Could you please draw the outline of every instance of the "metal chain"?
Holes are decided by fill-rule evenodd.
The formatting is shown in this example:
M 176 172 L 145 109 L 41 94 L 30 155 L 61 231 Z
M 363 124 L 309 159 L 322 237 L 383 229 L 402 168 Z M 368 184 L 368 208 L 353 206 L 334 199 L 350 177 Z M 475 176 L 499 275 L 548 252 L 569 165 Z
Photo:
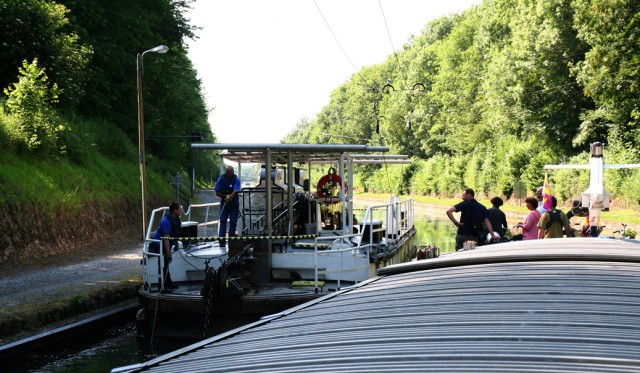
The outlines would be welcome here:
M 205 280 L 209 277 L 209 289 L 204 289 L 209 291 L 203 294 L 208 297 L 207 302 L 207 307 L 205 317 L 205 321 L 203 333 L 203 338 L 206 338 L 211 320 L 212 313 L 213 301 L 215 293 L 215 287 L 217 274 L 217 270 L 209 266 L 206 273 Z M 206 288 L 206 281 L 205 286 Z
M 249 247 L 250 246 L 246 246 L 243 251 L 237 254 L 232 258 L 221 263 L 221 266 L 216 269 L 209 267 L 205 270 L 205 283 L 202 296 L 208 296 L 203 335 L 203 338 L 206 338 L 211 321 L 213 304 L 216 293 L 216 288 L 219 288 L 223 280 L 226 281 L 227 277 L 227 267 L 231 264 L 240 262 L 244 256 Z M 211 272 L 211 277 L 210 286 L 207 290 L 207 275 Z M 217 289 L 220 290 L 219 296 L 222 296 L 223 289 Z

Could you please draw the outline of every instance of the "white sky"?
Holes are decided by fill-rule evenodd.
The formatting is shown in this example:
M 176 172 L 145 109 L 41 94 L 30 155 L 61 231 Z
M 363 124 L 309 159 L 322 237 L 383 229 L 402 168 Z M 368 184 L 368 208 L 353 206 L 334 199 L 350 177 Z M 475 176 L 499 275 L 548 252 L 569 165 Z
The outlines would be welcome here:
M 202 81 L 207 104 L 213 109 L 209 117 L 212 130 L 220 142 L 233 143 L 276 143 L 293 130 L 302 117 L 312 120 L 329 101 L 331 92 L 363 67 L 382 63 L 409 40 L 411 35 L 419 35 L 426 23 L 433 19 L 467 9 L 473 4 L 479 4 L 482 0 L 302 0 L 197 0 L 187 16 L 191 24 L 203 28 L 197 32 L 199 39 L 189 42 L 189 55 Z M 326 19 L 331 31 L 327 26 L 322 16 Z

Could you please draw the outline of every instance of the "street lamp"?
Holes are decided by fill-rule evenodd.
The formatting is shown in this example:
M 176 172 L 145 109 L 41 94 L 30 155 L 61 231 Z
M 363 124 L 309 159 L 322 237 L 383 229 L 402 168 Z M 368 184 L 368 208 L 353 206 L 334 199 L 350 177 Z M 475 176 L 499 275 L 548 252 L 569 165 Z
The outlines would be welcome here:
M 142 222 L 143 240 L 146 239 L 147 222 L 146 205 L 146 175 L 145 154 L 144 131 L 143 100 L 143 76 L 144 72 L 143 59 L 145 54 L 150 52 L 155 53 L 165 53 L 170 49 L 165 45 L 161 45 L 137 54 L 137 82 L 138 104 L 138 125 L 139 147 L 139 156 L 140 170 L 141 188 L 142 210 Z

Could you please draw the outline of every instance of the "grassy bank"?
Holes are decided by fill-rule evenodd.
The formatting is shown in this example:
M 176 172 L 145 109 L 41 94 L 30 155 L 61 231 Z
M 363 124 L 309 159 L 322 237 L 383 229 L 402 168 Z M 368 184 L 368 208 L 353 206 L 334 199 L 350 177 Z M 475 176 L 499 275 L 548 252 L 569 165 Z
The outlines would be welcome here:
M 75 212 L 89 201 L 104 203 L 121 199 L 137 201 L 140 195 L 139 167 L 133 159 L 110 159 L 96 153 L 91 153 L 79 164 L 64 158 L 23 157 L 13 154 L 4 154 L 0 163 L 0 178 L 2 182 L 0 198 L 0 204 L 10 202 L 18 204 L 28 202 L 38 204 L 44 212 L 55 211 L 62 206 Z M 163 177 L 152 171 L 148 171 L 148 187 L 153 197 L 160 199 L 171 198 L 171 186 Z
M 3 227 L 4 234 L 0 236 L 0 265 L 27 260 L 37 256 L 53 256 L 66 252 L 70 252 L 111 239 L 115 235 L 124 235 L 133 233 L 132 227 L 141 227 L 139 170 L 135 161 L 128 159 L 110 159 L 96 153 L 91 153 L 80 163 L 57 157 L 33 157 L 5 154 L 0 161 L 0 206 L 8 213 L 0 215 L 0 223 Z M 151 208 L 175 199 L 175 193 L 169 181 L 157 173 L 148 171 L 148 200 Z

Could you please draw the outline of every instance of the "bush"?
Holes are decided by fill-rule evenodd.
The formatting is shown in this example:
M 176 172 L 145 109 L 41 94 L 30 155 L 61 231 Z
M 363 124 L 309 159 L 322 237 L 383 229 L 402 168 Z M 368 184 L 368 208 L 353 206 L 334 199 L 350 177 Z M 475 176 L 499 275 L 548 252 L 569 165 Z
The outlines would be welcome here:
M 59 119 L 52 106 L 58 101 L 59 90 L 55 83 L 49 86 L 48 79 L 43 68 L 38 67 L 38 62 L 35 58 L 30 64 L 25 60 L 19 70 L 20 76 L 18 82 L 11 87 L 3 89 L 8 98 L 5 105 L 9 113 L 15 118 L 7 123 L 11 130 L 13 136 L 18 141 L 24 144 L 28 150 L 41 150 L 47 153 L 58 149 L 58 133 L 65 129 L 60 124 Z M 60 147 L 60 151 L 64 152 L 64 148 Z
M 405 181 L 405 172 L 407 172 L 408 167 L 405 165 L 400 165 L 394 164 L 392 165 L 384 165 L 379 169 L 373 173 L 370 177 L 366 179 L 365 184 L 368 191 L 376 193 L 392 193 L 396 195 L 401 195 L 407 193 L 409 189 L 408 185 Z
M 102 120 L 92 120 L 71 114 L 64 117 L 69 131 L 64 131 L 61 135 L 60 141 L 65 144 L 69 158 L 79 163 L 83 163 L 86 157 L 96 151 L 109 158 L 121 159 L 125 158 L 136 159 L 136 149 L 121 129 L 112 123 Z

